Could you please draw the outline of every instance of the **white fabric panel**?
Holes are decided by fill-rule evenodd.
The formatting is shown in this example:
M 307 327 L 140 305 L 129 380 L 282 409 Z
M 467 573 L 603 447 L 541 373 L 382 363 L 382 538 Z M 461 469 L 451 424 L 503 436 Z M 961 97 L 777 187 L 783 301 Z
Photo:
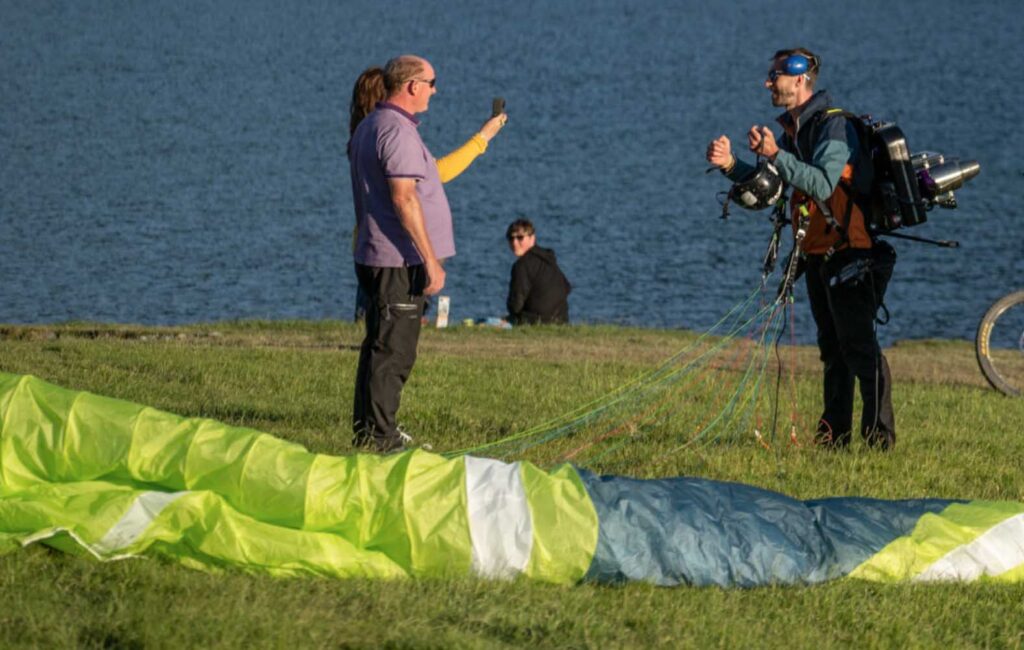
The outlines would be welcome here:
M 92 547 L 98 553 L 107 554 L 112 553 L 128 546 L 143 533 L 164 508 L 181 496 L 189 493 L 185 491 L 170 493 L 151 491 L 140 494 L 118 522 L 114 524 L 99 542 Z
M 493 578 L 510 578 L 523 571 L 530 558 L 533 540 L 532 521 L 524 488 L 521 480 L 519 463 L 510 464 L 495 460 L 465 456 L 465 461 L 469 520 L 472 545 L 472 568 L 477 575 Z
M 999 523 L 974 540 L 951 551 L 915 578 L 916 581 L 972 580 L 984 575 L 995 576 L 1010 570 L 1024 563 L 1024 514 L 1020 514 Z

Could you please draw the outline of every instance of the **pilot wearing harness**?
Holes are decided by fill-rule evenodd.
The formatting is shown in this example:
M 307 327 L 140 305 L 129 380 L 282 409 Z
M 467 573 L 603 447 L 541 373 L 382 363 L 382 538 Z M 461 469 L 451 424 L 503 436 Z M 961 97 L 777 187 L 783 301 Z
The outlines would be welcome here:
M 855 379 L 859 381 L 862 403 L 861 433 L 870 446 L 885 450 L 896 444 L 889 368 L 876 339 L 875 318 L 884 288 L 877 287 L 871 272 L 872 240 L 858 199 L 869 194 L 872 170 L 853 124 L 834 105 L 825 91 L 813 91 L 821 63 L 816 55 L 803 48 L 777 51 L 765 83 L 774 105 L 787 109 L 778 119 L 784 133 L 777 143 L 769 127 L 753 126 L 748 134 L 749 149 L 772 164 L 753 167 L 733 156 L 728 138 L 723 135 L 709 144 L 706 158 L 731 180 L 742 183 L 774 170 L 793 191 L 790 203 L 794 232 L 801 230 L 800 253 L 802 257 L 810 306 L 818 331 L 817 340 L 824 369 L 824 406 L 815 440 L 828 448 L 846 448 L 851 440 Z M 755 188 L 755 200 L 761 198 Z

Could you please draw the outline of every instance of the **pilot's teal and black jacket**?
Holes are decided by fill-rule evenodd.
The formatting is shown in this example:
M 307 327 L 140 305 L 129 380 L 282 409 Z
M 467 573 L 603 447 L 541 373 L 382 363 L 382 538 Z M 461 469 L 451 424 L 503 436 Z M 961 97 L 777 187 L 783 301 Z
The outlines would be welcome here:
M 841 249 L 847 246 L 864 249 L 871 248 L 872 243 L 865 224 L 864 214 L 852 197 L 866 195 L 870 185 L 871 166 L 862 157 L 858 135 L 855 127 L 834 104 L 826 91 L 819 91 L 810 98 L 796 119 L 786 112 L 776 119 L 784 130 L 779 142 L 780 150 L 773 161 L 783 180 L 795 190 L 791 199 L 791 211 L 794 230 L 799 222 L 801 207 L 809 213 L 810 223 L 801 247 L 806 254 L 824 254 L 831 248 Z M 737 158 L 736 166 L 726 175 L 732 180 L 740 180 L 754 169 Z M 843 241 L 840 232 L 829 224 L 817 202 L 825 204 L 839 225 L 845 230 L 848 241 Z

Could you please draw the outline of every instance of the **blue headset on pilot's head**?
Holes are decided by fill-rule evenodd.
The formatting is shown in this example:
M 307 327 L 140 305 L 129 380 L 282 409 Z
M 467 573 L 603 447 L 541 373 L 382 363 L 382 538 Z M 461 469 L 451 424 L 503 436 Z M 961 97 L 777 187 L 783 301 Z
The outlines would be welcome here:
M 782 62 L 780 72 L 789 76 L 807 75 L 818 67 L 819 61 L 815 55 L 807 56 L 798 53 L 794 53 L 787 56 Z

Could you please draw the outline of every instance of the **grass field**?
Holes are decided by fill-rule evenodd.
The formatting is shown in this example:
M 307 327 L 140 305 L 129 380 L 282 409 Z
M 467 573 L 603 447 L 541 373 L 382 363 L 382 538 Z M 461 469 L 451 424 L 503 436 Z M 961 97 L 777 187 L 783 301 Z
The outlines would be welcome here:
M 1019 647 L 1024 644 L 1024 587 L 985 584 L 889 586 L 847 581 L 812 587 L 736 590 L 583 585 L 567 588 L 527 582 L 490 582 L 473 579 L 383 582 L 273 579 L 232 573 L 212 575 L 151 559 L 102 564 L 35 546 L 0 557 L 0 647 L 520 647 Z M 0 371 L 33 374 L 56 384 L 264 430 L 324 453 L 349 454 L 350 399 L 361 329 L 342 323 L 246 323 L 166 328 L 74 324 L 55 327 L 0 326 Z M 1024 400 L 1006 399 L 986 387 L 967 342 L 905 341 L 887 350 L 895 380 L 894 400 L 899 438 L 893 453 L 871 452 L 858 439 L 848 453 L 830 453 L 777 440 L 767 450 L 745 433 L 676 451 L 656 432 L 593 464 L 595 470 L 641 476 L 693 475 L 751 483 L 802 498 L 836 495 L 1024 500 Z M 478 445 L 557 416 L 612 390 L 694 341 L 690 333 L 600 326 L 502 331 L 479 329 L 425 330 L 419 360 L 403 396 L 402 417 L 409 429 L 441 451 Z M 798 421 L 804 442 L 818 410 L 819 372 L 815 350 L 802 348 L 795 351 Z M 709 411 L 708 396 L 673 414 L 661 429 L 686 428 Z M 527 459 L 548 466 L 566 454 L 572 443 L 560 440 L 523 451 Z

